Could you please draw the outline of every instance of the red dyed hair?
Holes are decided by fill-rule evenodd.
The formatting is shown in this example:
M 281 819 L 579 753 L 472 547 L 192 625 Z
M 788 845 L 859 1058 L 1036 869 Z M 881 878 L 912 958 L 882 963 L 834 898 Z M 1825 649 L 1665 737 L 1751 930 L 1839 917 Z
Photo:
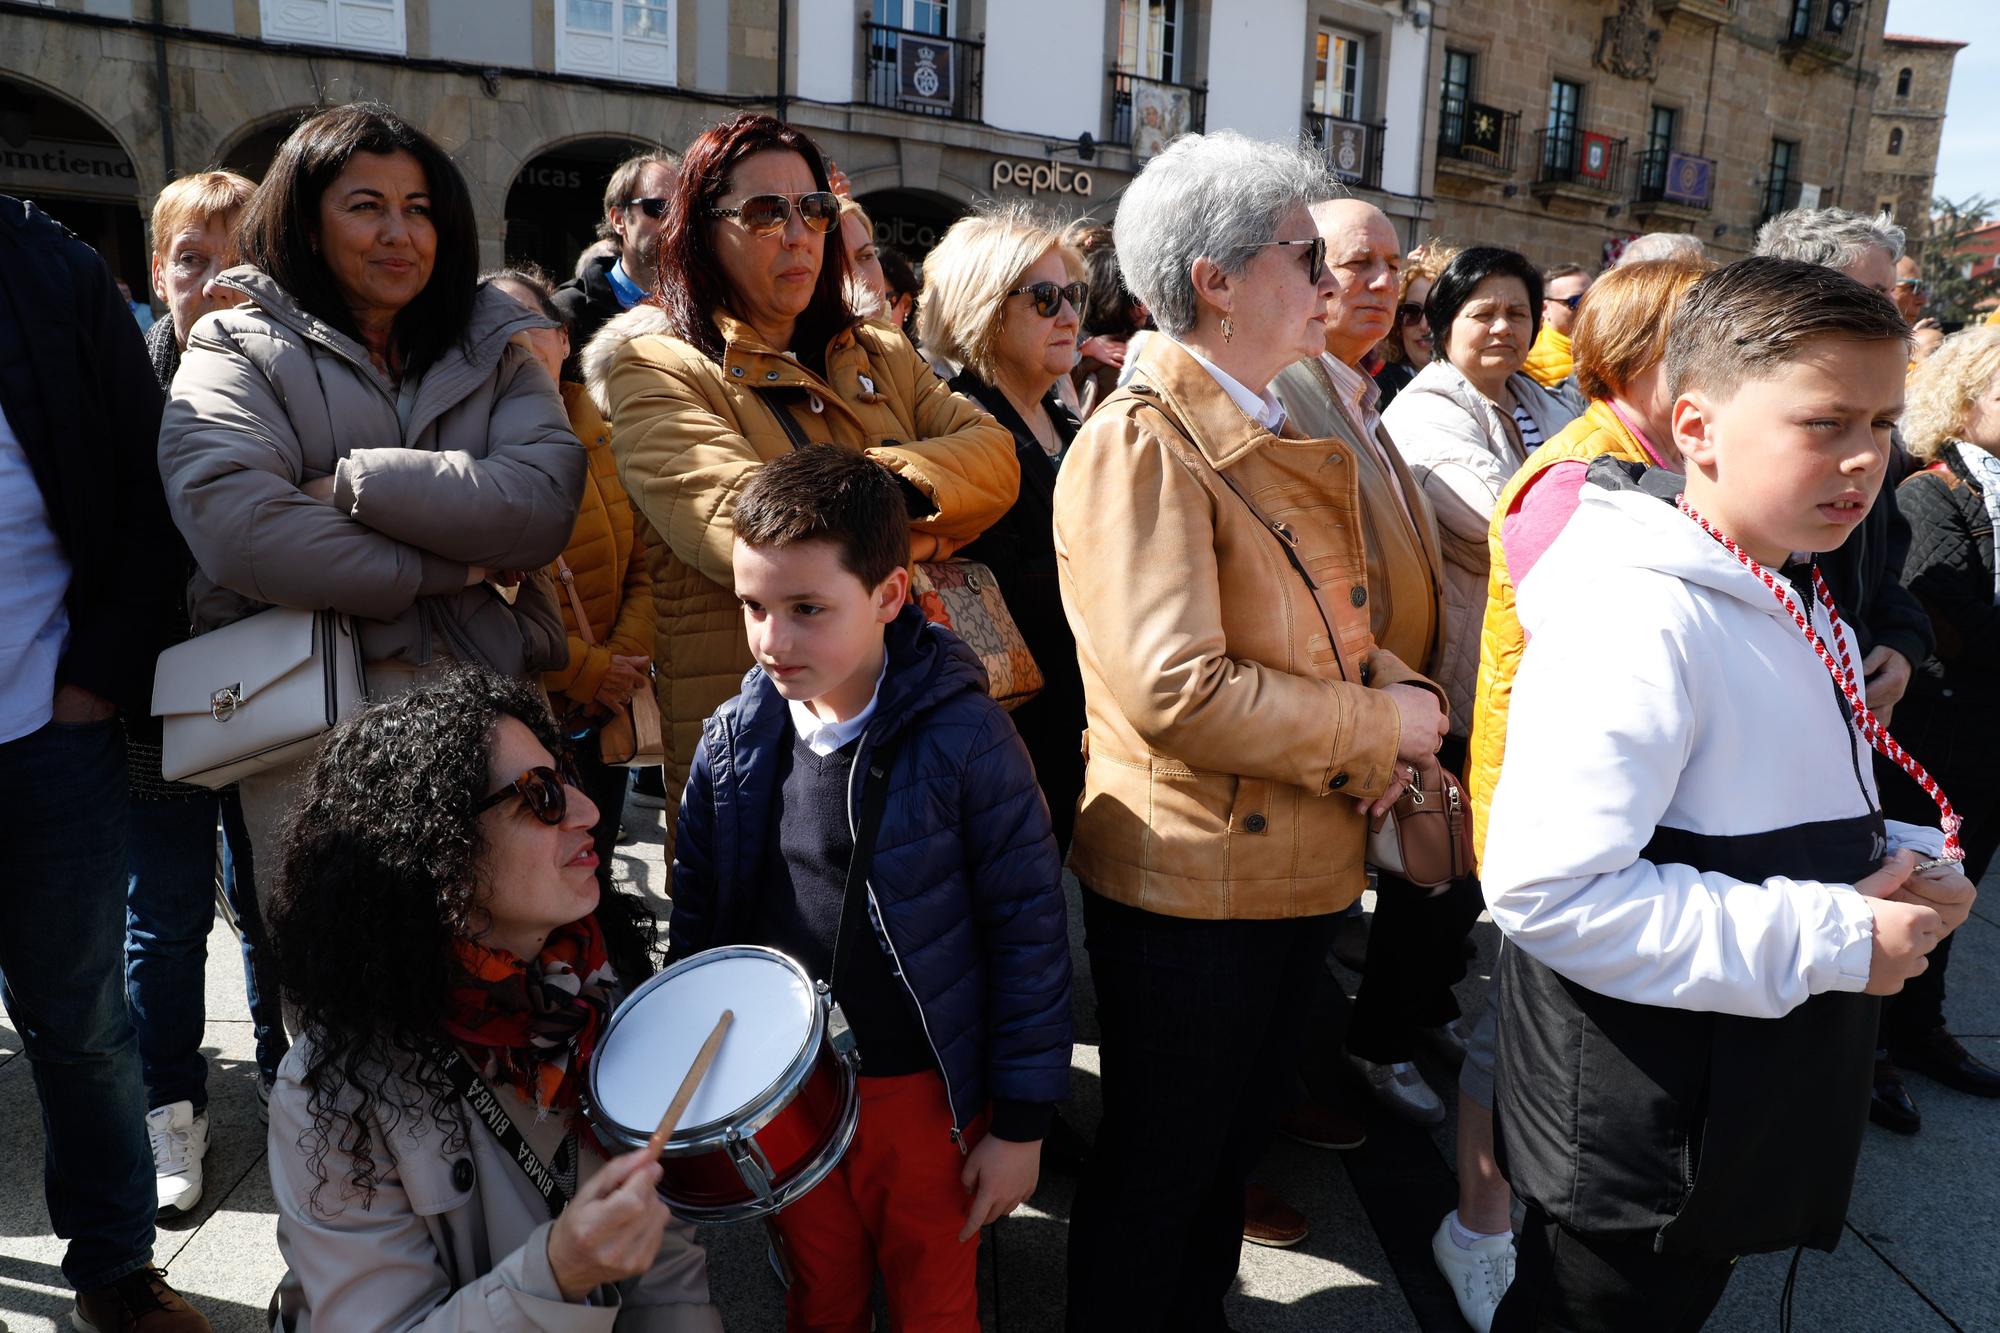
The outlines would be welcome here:
M 811 137 L 764 113 L 742 113 L 705 131 L 686 149 L 669 214 L 659 265 L 660 291 L 656 294 L 674 334 L 719 362 L 725 345 L 711 314 L 719 307 L 739 316 L 743 313 L 727 281 L 713 243 L 713 229 L 727 221 L 708 214 L 729 190 L 736 166 L 755 153 L 774 150 L 795 152 L 806 161 L 818 190 L 831 189 L 824 156 Z M 792 351 L 811 366 L 823 367 L 826 345 L 856 322 L 845 301 L 846 256 L 837 225 L 824 235 L 821 264 L 811 301 L 798 320 Z

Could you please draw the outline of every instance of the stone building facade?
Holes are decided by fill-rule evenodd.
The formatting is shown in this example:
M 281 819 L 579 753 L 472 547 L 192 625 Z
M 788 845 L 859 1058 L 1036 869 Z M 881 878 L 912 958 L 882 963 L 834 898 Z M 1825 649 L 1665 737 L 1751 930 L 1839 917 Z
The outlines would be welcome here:
M 1802 202 L 1865 208 L 1876 201 L 1859 163 L 1883 58 L 1885 4 L 1827 0 L 1515 0 L 1504 4 L 1455 0 L 1438 8 L 1435 25 L 1442 112 L 1433 151 L 1438 233 L 1451 240 L 1514 246 L 1539 263 L 1604 264 L 1636 233 L 1665 230 L 1696 233 L 1719 260 L 1747 254 L 1763 217 Z
M 1919 248 L 1930 219 L 1937 162 L 1955 56 L 1967 43 L 1948 39 L 1889 34 L 1884 39 L 1881 73 L 1870 117 L 1865 160 L 1867 199 L 1873 207 L 1890 211 L 1911 236 L 1913 249 Z

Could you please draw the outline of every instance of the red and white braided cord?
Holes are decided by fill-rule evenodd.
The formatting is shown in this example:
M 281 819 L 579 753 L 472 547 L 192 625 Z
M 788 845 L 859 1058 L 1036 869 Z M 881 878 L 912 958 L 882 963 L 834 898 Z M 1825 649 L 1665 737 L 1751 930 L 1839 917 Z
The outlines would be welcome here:
M 1815 560 L 1811 570 L 1815 595 L 1826 611 L 1839 653 L 1838 663 L 1794 598 L 1786 580 L 1774 575 L 1693 509 L 1683 494 L 1676 498 L 1677 507 L 1763 583 L 1790 615 L 1833 678 L 1850 705 L 1860 734 L 1875 750 L 1903 770 L 1937 805 L 1945 838 L 1945 857 L 1959 862 L 1965 858 L 1958 836 L 1961 821 L 1944 792 L 1922 764 L 1896 741 L 1866 703 L 1857 680 L 1838 610 Z

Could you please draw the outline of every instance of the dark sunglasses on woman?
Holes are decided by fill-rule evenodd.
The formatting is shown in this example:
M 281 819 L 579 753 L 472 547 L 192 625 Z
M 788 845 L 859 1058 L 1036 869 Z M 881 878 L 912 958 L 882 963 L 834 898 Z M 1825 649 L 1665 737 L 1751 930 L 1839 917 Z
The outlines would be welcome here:
M 669 205 L 670 200 L 660 197 L 642 197 L 623 200 L 623 207 L 639 207 L 649 218 L 657 220 L 663 217 Z
M 1310 240 L 1275 240 L 1263 244 L 1267 246 L 1288 247 L 1305 246 L 1305 264 L 1309 282 L 1316 287 L 1325 273 L 1326 242 L 1324 237 L 1315 237 Z
M 733 218 L 752 235 L 762 237 L 774 234 L 785 227 L 795 205 L 794 197 L 775 193 L 749 196 L 734 208 L 713 207 L 709 211 L 710 216 Z M 808 229 L 820 233 L 827 232 L 839 216 L 839 200 L 832 192 L 814 191 L 796 195 L 796 206 L 802 222 Z
M 1037 314 L 1045 318 L 1052 318 L 1058 314 L 1062 302 L 1066 300 L 1077 314 L 1081 314 L 1088 292 L 1088 284 L 1078 281 L 1063 286 L 1049 281 L 1041 281 L 1008 291 L 1007 296 L 1023 294 L 1030 295 Z
M 1403 302 L 1397 306 L 1395 314 L 1396 321 L 1399 325 L 1408 326 L 1423 322 L 1425 319 L 1424 306 L 1413 302 Z
M 532 815 L 545 824 L 556 827 L 567 815 L 567 791 L 570 786 L 580 786 L 580 779 L 566 760 L 560 762 L 560 767 L 538 766 L 528 769 L 512 782 L 484 798 L 473 810 L 477 815 L 513 797 L 519 797 Z

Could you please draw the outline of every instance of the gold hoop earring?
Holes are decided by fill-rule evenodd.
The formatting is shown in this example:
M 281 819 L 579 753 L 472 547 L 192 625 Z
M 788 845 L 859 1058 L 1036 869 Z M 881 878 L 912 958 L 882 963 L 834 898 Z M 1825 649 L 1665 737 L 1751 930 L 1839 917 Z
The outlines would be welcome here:
M 1225 344 L 1233 339 L 1233 324 L 1229 316 L 1225 315 L 1220 322 L 1220 328 Z

